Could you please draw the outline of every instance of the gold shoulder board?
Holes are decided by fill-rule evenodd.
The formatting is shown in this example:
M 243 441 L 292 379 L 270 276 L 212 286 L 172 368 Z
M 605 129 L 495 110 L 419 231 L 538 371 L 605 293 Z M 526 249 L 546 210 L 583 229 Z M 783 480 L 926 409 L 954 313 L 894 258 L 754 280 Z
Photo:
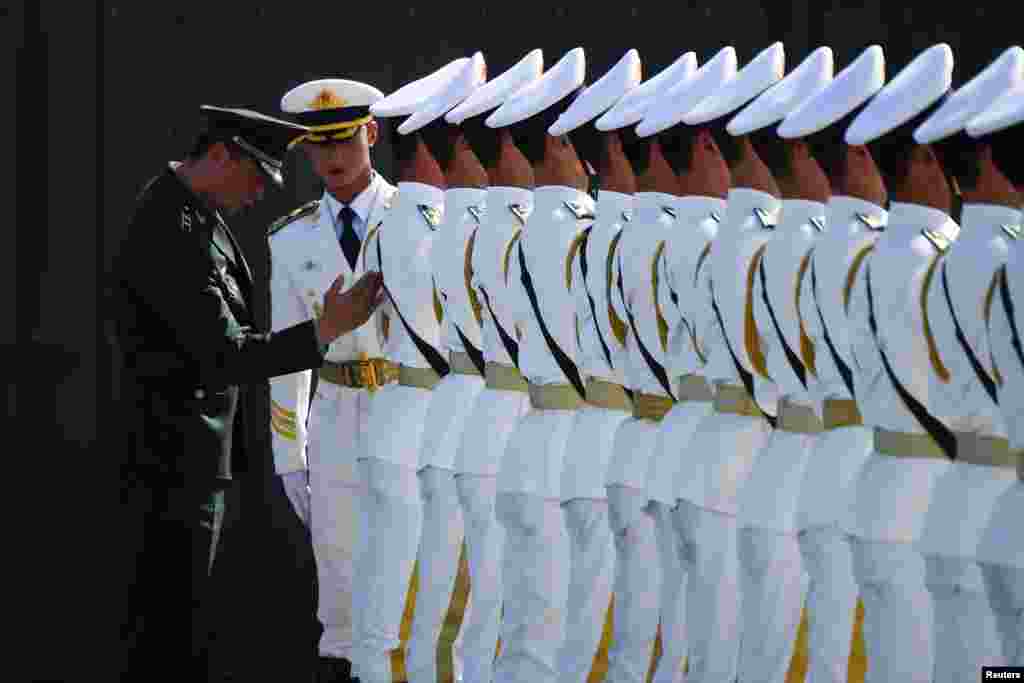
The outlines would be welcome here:
M 299 207 L 288 214 L 277 219 L 271 223 L 268 229 L 268 237 L 273 235 L 285 226 L 314 213 L 319 209 L 319 200 L 314 200 Z
M 416 206 L 432 231 L 436 227 L 441 221 L 441 212 L 436 207 L 420 204 Z
M 951 246 L 951 240 L 941 233 L 936 231 L 924 229 L 921 232 L 937 250 L 941 253 L 945 252 Z
M 563 204 L 579 220 L 590 219 L 594 219 L 594 214 L 585 208 L 582 203 L 571 201 L 564 201 Z

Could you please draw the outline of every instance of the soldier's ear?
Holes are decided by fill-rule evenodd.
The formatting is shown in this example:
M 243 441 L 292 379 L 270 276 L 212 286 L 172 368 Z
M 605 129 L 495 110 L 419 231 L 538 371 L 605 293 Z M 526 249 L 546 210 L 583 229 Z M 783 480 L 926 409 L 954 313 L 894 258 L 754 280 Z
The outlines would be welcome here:
M 379 126 L 376 120 L 371 120 L 366 125 L 366 134 L 368 147 L 373 147 L 377 142 L 379 134 Z

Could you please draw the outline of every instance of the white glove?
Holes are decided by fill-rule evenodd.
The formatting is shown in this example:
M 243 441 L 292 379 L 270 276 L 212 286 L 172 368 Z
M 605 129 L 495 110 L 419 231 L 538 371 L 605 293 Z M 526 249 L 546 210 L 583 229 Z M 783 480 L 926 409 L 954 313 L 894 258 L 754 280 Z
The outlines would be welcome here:
M 311 498 L 311 494 L 308 482 L 308 472 L 303 470 L 280 475 L 286 493 L 297 515 L 308 528 L 309 525 Z

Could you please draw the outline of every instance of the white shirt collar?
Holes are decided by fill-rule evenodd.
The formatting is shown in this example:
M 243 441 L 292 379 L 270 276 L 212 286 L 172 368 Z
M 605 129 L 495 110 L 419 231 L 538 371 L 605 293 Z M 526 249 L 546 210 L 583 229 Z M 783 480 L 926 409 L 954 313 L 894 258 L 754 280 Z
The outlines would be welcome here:
M 375 171 L 371 171 L 371 179 L 369 185 L 355 197 L 349 205 L 353 210 L 361 221 L 365 223 L 369 216 L 373 201 L 382 180 L 381 176 Z M 325 197 L 330 207 L 332 216 L 337 216 L 343 205 L 343 204 L 328 192 L 325 191 Z

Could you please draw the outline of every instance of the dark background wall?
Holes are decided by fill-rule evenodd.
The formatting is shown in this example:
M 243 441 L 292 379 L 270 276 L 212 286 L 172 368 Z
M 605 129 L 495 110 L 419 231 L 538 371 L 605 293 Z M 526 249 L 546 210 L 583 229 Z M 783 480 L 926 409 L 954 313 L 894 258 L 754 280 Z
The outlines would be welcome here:
M 524 3 L 440 4 L 237 2 L 204 1 L 75 3 L 46 1 L 6 3 L 0 10 L 0 37 L 15 56 L 0 63 L 16 122 L 7 131 L 12 162 L 4 172 L 12 218 L 2 256 L 0 296 L 13 324 L 2 326 L 8 384 L 8 417 L 18 428 L 10 450 L 31 468 L 33 486 L 47 494 L 32 512 L 49 524 L 44 545 L 58 538 L 57 561 L 32 569 L 46 581 L 56 604 L 81 599 L 82 585 L 66 585 L 69 571 L 82 583 L 109 578 L 96 542 L 118 542 L 91 521 L 83 533 L 69 531 L 68 521 L 107 499 L 83 483 L 103 470 L 106 482 L 116 484 L 116 472 L 106 472 L 130 425 L 118 421 L 117 366 L 105 342 L 102 276 L 119 244 L 137 190 L 169 160 L 181 158 L 193 133 L 197 108 L 201 103 L 246 106 L 276 114 L 280 96 L 294 85 L 313 78 L 339 76 L 368 81 L 387 92 L 454 59 L 482 49 L 492 76 L 501 73 L 530 49 L 542 47 L 549 66 L 574 46 L 586 48 L 589 81 L 598 77 L 631 47 L 639 49 L 646 78 L 691 49 L 702 63 L 727 43 L 736 46 L 741 65 L 776 39 L 785 43 L 789 69 L 819 44 L 833 47 L 838 71 L 870 43 L 885 46 L 890 77 L 920 50 L 940 40 L 951 44 L 956 58 L 955 82 L 966 80 L 1021 36 L 1013 3 L 989 2 L 974 6 L 925 0 L 845 2 L 827 0 L 630 3 L 560 2 L 548 7 Z M 319 192 L 307 163 L 297 156 L 289 162 L 288 186 L 233 222 L 260 285 L 266 276 L 265 224 Z M 35 657 L 37 667 L 78 666 L 97 657 L 71 651 L 64 658 Z M 64 629 L 89 630 L 92 610 L 63 611 Z M 392 175 L 387 140 L 377 150 L 378 168 Z M 52 628 L 52 610 L 36 624 L 42 633 Z M 81 559 L 70 570 L 68 557 Z

